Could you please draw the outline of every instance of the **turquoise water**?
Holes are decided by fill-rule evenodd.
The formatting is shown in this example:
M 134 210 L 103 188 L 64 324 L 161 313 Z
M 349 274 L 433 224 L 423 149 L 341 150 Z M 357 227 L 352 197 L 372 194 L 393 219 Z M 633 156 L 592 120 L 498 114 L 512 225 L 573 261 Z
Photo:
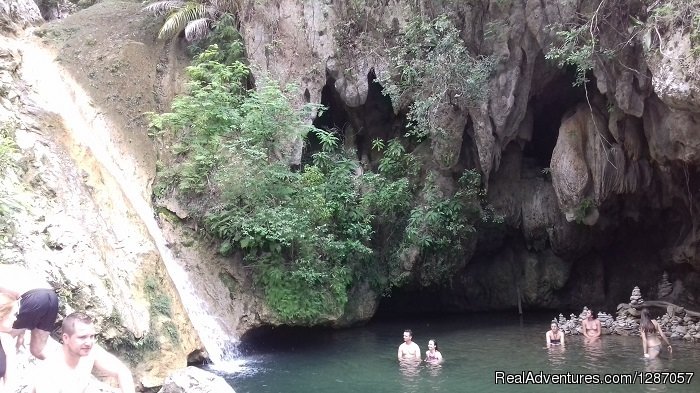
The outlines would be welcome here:
M 314 331 L 307 334 L 282 335 L 265 339 L 239 360 L 242 366 L 239 371 L 223 375 L 238 393 L 297 393 L 322 392 L 345 393 L 365 392 L 390 393 L 479 391 L 484 392 L 512 392 L 521 391 L 544 392 L 586 392 L 591 391 L 610 392 L 645 391 L 654 392 L 700 392 L 700 344 L 673 341 L 674 351 L 671 357 L 664 353 L 660 359 L 648 360 L 643 358 L 640 337 L 605 336 L 596 344 L 586 344 L 581 336 L 568 337 L 566 348 L 546 349 L 544 337 L 552 314 L 526 315 L 522 321 L 515 315 L 474 314 L 470 316 L 436 320 L 420 320 L 371 323 L 363 327 L 337 331 Z M 593 378 L 622 373 L 650 379 L 650 384 L 621 385 L 584 383 L 580 384 L 511 385 L 495 383 L 497 371 L 516 375 L 530 371 L 545 378 L 553 374 L 589 374 Z M 395 356 L 405 328 L 411 328 L 423 354 L 430 338 L 436 338 L 446 361 L 441 365 L 435 366 L 424 363 L 417 365 L 400 365 Z M 675 381 L 692 376 L 690 384 L 652 383 L 663 378 Z

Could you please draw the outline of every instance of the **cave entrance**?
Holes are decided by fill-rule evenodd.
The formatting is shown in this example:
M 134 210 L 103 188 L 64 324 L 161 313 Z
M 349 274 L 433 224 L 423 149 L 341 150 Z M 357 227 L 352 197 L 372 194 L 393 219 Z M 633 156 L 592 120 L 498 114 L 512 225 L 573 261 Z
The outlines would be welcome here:
M 531 140 L 525 145 L 523 153 L 525 158 L 530 159 L 534 165 L 540 168 L 546 168 L 550 166 L 552 154 L 557 141 L 558 133 L 564 114 L 586 99 L 584 87 L 580 86 L 573 86 L 576 76 L 576 70 L 572 67 L 554 70 L 542 58 L 538 69 L 545 68 L 544 74 L 550 73 L 549 80 L 542 81 L 537 92 L 530 97 L 529 108 L 533 115 L 533 132 Z M 549 72 L 545 69 L 553 70 L 553 72 Z
M 343 131 L 350 121 L 345 105 L 334 87 L 335 79 L 328 75 L 326 83 L 321 92 L 321 105 L 325 108 L 322 114 L 315 119 L 311 124 L 316 128 L 332 132 L 338 137 L 340 142 L 344 143 L 344 135 Z M 304 164 L 310 162 L 313 154 L 321 150 L 322 146 L 317 136 L 313 133 L 309 133 L 307 137 L 307 144 L 303 159 Z
M 374 70 L 370 70 L 367 75 L 368 91 L 365 103 L 357 107 L 350 107 L 345 104 L 335 88 L 335 79 L 329 75 L 321 93 L 321 103 L 326 109 L 323 114 L 315 119 L 312 124 L 317 128 L 332 132 L 339 138 L 340 146 L 356 151 L 357 158 L 367 163 L 371 157 L 372 140 L 376 138 L 387 140 L 402 134 L 402 132 L 394 127 L 395 117 L 390 99 L 382 93 L 382 86 L 377 83 Z M 309 162 L 312 155 L 321 149 L 320 141 L 316 135 L 309 135 L 307 147 L 304 157 L 304 162 Z

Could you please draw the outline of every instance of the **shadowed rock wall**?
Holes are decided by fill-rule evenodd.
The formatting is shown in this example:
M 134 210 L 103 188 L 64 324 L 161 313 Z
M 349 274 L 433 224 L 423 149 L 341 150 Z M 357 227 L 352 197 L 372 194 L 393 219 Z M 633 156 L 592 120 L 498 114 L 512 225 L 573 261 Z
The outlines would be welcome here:
M 461 38 L 474 54 L 495 56 L 499 61 L 488 85 L 488 97 L 479 106 L 457 106 L 440 124 L 448 130 L 447 143 L 431 143 L 424 157 L 427 162 L 448 152 L 455 161 L 431 165 L 447 179 L 465 168 L 476 167 L 483 173 L 491 204 L 505 217 L 505 226 L 482 230 L 475 253 L 461 273 L 443 288 L 398 291 L 388 303 L 401 310 L 402 295 L 415 300 L 423 292 L 443 308 L 456 311 L 515 307 L 519 295 L 524 307 L 556 307 L 588 304 L 612 306 L 626 297 L 631 287 L 638 284 L 651 298 L 664 270 L 679 287 L 678 300 L 694 303 L 700 294 L 698 271 L 697 197 L 700 115 L 697 59 L 690 55 L 691 47 L 689 35 L 674 31 L 664 32 L 659 45 L 645 48 L 641 41 L 632 40 L 611 59 L 600 58 L 588 74 L 589 83 L 574 88 L 575 73 L 543 58 L 555 41 L 554 24 L 570 25 L 580 17 L 589 17 L 599 9 L 610 18 L 598 37 L 600 46 L 620 44 L 614 29 L 626 28 L 624 15 L 648 15 L 647 5 L 639 0 L 617 1 L 600 8 L 600 1 L 548 1 L 517 0 L 464 2 L 457 5 L 421 1 L 420 13 L 427 19 L 446 12 L 460 29 Z M 281 80 L 302 85 L 300 100 L 326 104 L 334 115 L 320 126 L 353 129 L 353 139 L 345 142 L 357 148 L 359 158 L 371 163 L 374 159 L 366 141 L 403 135 L 408 102 L 394 102 L 391 107 L 379 105 L 371 93 L 374 76 L 388 69 L 388 60 L 377 44 L 384 32 L 403 26 L 412 14 L 403 1 L 366 2 L 365 21 L 378 29 L 354 26 L 351 1 L 284 1 L 273 7 L 255 4 L 246 10 L 241 26 L 251 63 Z M 354 40 L 342 35 L 349 25 L 360 32 Z

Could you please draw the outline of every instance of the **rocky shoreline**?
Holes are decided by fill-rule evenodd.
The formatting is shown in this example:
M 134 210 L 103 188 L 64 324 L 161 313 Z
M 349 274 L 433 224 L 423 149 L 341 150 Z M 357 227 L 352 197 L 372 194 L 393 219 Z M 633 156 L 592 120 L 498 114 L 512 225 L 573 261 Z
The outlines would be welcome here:
M 596 313 L 602 328 L 602 335 L 611 334 L 625 336 L 640 336 L 639 324 L 640 312 L 643 307 L 666 308 L 666 313 L 656 318 L 665 334 L 672 339 L 682 339 L 693 342 L 700 341 L 700 314 L 668 302 L 660 301 L 651 301 L 645 302 L 641 294 L 641 290 L 635 286 L 630 297 L 629 303 L 620 303 L 617 307 L 616 317 L 603 311 Z M 582 323 L 589 308 L 585 306 L 579 315 L 572 313 L 568 319 L 561 313 L 551 321 L 558 323 L 562 331 L 567 335 L 582 335 Z

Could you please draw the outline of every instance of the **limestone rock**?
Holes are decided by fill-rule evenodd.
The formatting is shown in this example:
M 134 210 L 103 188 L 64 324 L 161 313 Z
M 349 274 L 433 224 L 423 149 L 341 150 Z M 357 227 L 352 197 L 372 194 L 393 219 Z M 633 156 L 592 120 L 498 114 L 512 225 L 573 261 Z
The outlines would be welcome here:
M 552 181 L 558 200 L 560 209 L 567 213 L 567 221 L 574 221 L 577 217 L 582 219 L 586 212 L 577 210 L 587 198 L 590 202 L 593 194 L 593 180 L 590 168 L 593 164 L 592 156 L 598 139 L 596 129 L 595 122 L 602 126 L 602 120 L 596 116 L 591 117 L 586 108 L 580 106 L 575 113 L 563 120 L 552 156 L 551 165 Z
M 649 146 L 649 151 L 653 159 L 662 164 L 668 164 L 674 161 L 678 161 L 696 165 L 700 163 L 700 140 L 697 136 L 699 131 L 697 126 L 700 122 L 700 109 L 696 112 L 681 110 L 668 106 L 657 98 L 650 97 L 647 102 L 647 109 L 643 115 L 644 130 Z
M 166 378 L 162 388 L 159 391 L 159 393 L 209 393 L 213 392 L 220 393 L 235 393 L 234 389 L 221 377 L 210 372 L 191 366 L 186 368 L 175 371 Z
M 42 17 L 35 1 L 29 0 L 0 0 L 0 31 L 7 33 L 15 33 L 28 26 L 42 21 Z
M 679 29 L 672 29 L 666 37 L 661 41 L 661 45 L 658 51 L 651 51 L 648 60 L 649 68 L 653 76 L 652 81 L 655 92 L 662 101 L 671 108 L 677 110 L 700 112 L 700 78 L 698 72 L 700 68 L 700 58 L 691 54 L 692 45 L 690 36 Z
M 630 297 L 630 305 L 635 306 L 641 306 L 644 302 L 643 298 L 642 297 L 640 288 L 637 286 L 635 286 Z

